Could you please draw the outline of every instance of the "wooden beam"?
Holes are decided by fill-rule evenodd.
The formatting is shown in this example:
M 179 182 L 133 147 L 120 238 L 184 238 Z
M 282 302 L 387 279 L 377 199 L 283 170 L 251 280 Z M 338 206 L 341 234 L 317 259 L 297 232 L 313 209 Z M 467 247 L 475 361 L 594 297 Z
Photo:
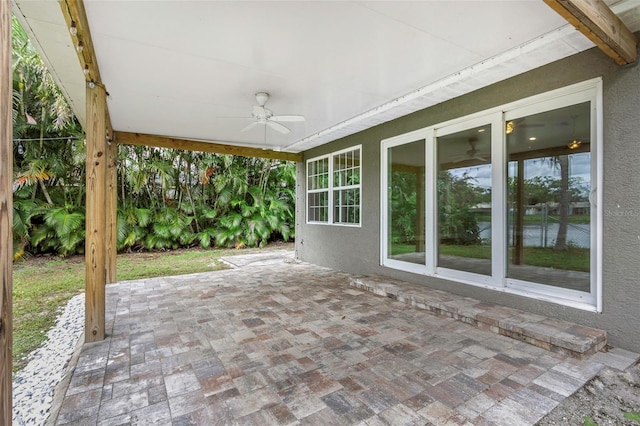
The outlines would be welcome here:
M 89 27 L 83 0 L 61 0 L 60 5 L 68 27 L 70 29 L 75 27 L 75 35 L 70 31 L 70 35 L 73 42 L 76 47 L 81 43 L 83 49 L 77 49 L 77 52 L 81 67 L 85 70 L 85 76 L 87 81 L 92 81 L 97 84 L 102 84 L 100 73 Z
M 117 281 L 116 274 L 117 264 L 116 266 L 117 250 L 117 164 L 118 150 L 116 141 L 112 141 L 108 146 L 107 155 L 107 174 L 106 215 L 106 230 L 107 234 L 106 245 L 106 283 L 114 283 Z
M 636 37 L 607 5 L 603 0 L 543 0 L 547 4 L 598 46 L 602 51 L 621 65 L 637 62 L 638 47 Z
M 564 146 L 528 151 L 510 154 L 508 160 L 509 161 L 516 161 L 551 157 L 555 157 L 563 155 L 570 155 L 580 153 L 590 152 L 590 142 L 583 142 L 581 145 L 574 149 Z
M 217 142 L 208 142 L 174 138 L 155 135 L 115 131 L 118 144 L 123 144 L 147 146 L 195 151 L 234 155 L 257 158 L 265 158 L 301 162 L 302 160 L 302 155 L 298 153 L 292 153 L 230 145 Z
M 76 49 L 80 65 L 83 70 L 87 84 L 86 107 L 87 111 L 86 134 L 87 141 L 86 154 L 86 244 L 85 253 L 85 265 L 86 269 L 85 284 L 86 288 L 85 321 L 85 343 L 104 339 L 105 331 L 105 286 L 107 282 L 115 282 L 116 266 L 117 179 L 114 162 L 117 155 L 112 155 L 107 145 L 107 140 L 113 140 L 113 130 L 106 102 L 107 91 L 102 81 L 83 0 L 59 0 L 60 6 L 68 27 L 71 40 L 75 47 L 82 46 L 82 49 Z M 114 149 L 117 153 L 116 143 L 113 141 Z
M 103 87 L 88 84 L 86 94 L 87 117 L 86 140 L 86 229 L 85 266 L 86 270 L 85 283 L 86 287 L 85 304 L 85 342 L 95 342 L 105 338 L 105 321 L 106 247 L 107 234 L 106 230 L 107 174 L 108 151 L 106 129 L 106 94 Z
M 12 136 L 12 74 L 11 19 L 10 2 L 0 0 L 0 425 L 12 425 L 12 270 L 13 253 L 12 240 L 12 216 L 13 210 L 12 199 L 13 195 L 12 184 L 13 147 Z
M 60 0 L 59 2 L 68 28 L 75 27 L 75 34 L 69 33 L 74 46 L 82 45 L 82 49 L 76 49 L 77 54 L 81 68 L 84 70 L 85 80 L 104 87 L 101 77 L 99 68 L 85 9 L 83 0 Z M 108 135 L 111 139 L 113 132 L 109 112 L 107 108 L 106 115 L 106 122 Z

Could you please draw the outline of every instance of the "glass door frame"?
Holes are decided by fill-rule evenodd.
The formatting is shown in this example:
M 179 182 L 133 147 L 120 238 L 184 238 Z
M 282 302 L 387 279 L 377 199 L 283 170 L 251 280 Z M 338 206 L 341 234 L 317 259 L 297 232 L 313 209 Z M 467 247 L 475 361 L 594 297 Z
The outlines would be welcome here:
M 381 141 L 380 234 L 380 265 L 395 269 L 523 296 L 592 312 L 602 312 L 603 305 L 602 262 L 603 246 L 602 242 L 603 230 L 603 113 L 602 78 L 597 78 L 515 101 L 510 103 L 390 138 Z M 505 124 L 511 119 L 581 103 L 590 101 L 591 121 L 591 159 L 590 170 L 592 178 L 590 199 L 591 205 L 591 218 L 590 289 L 589 293 L 506 277 L 508 261 L 507 196 L 507 180 L 508 168 Z M 491 217 L 492 223 L 492 275 L 489 276 L 437 267 L 437 197 L 436 180 L 438 167 L 436 137 L 491 123 L 492 205 Z M 388 150 L 399 145 L 425 140 L 425 265 L 409 263 L 388 258 Z
M 502 177 L 505 169 L 504 152 L 504 135 L 501 112 L 476 117 L 445 126 L 435 128 L 433 138 L 427 142 L 428 161 L 427 168 L 430 172 L 432 184 L 427 186 L 427 200 L 432 200 L 433 212 L 437 211 L 437 195 L 436 182 L 438 170 L 437 145 L 437 138 L 486 125 L 491 125 L 491 236 L 492 240 L 491 251 L 491 275 L 486 275 L 436 266 L 439 247 L 439 238 L 432 238 L 427 245 L 427 253 L 431 255 L 432 274 L 442 278 L 453 280 L 477 286 L 504 287 L 505 262 L 499 259 L 506 259 L 506 250 L 501 243 L 507 233 L 505 215 L 506 207 L 505 202 L 506 190 Z M 430 223 L 431 235 L 438 236 L 438 221 L 437 214 L 433 214 Z
M 590 138 L 592 142 L 591 149 L 590 171 L 592 178 L 590 197 L 591 206 L 590 215 L 591 234 L 590 239 L 590 289 L 589 293 L 560 287 L 505 277 L 505 286 L 516 293 L 530 296 L 535 294 L 539 298 L 555 302 L 557 298 L 576 302 L 576 305 L 584 303 L 593 306 L 597 312 L 602 312 L 602 211 L 597 207 L 602 205 L 602 191 L 597 189 L 602 187 L 603 174 L 602 155 L 602 92 L 600 83 L 595 90 L 591 88 L 541 102 L 510 109 L 504 112 L 504 123 L 514 119 L 574 105 L 585 102 L 590 102 Z M 507 260 L 505 257 L 505 269 Z
M 398 260 L 389 258 L 389 248 L 388 239 L 389 225 L 388 221 L 389 203 L 388 197 L 389 173 L 389 150 L 395 147 L 411 143 L 422 141 L 426 143 L 427 140 L 433 139 L 433 129 L 422 129 L 417 131 L 411 132 L 384 140 L 381 144 L 381 203 L 380 207 L 381 211 L 380 229 L 381 241 L 381 252 L 380 264 L 387 267 L 418 274 L 427 274 L 431 267 L 434 267 L 429 265 L 429 256 L 425 252 L 426 260 L 425 265 Z M 425 227 L 425 247 L 429 250 L 428 236 L 433 235 L 429 230 L 429 213 L 433 207 L 427 196 L 425 199 L 424 219 Z M 424 189 L 430 185 L 429 179 L 428 166 L 429 154 L 425 149 L 425 182 Z

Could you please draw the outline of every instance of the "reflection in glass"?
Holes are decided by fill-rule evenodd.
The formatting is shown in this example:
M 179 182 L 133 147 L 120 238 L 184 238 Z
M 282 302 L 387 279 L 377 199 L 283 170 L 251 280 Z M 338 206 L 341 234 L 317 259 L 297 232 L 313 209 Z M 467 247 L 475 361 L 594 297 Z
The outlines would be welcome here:
M 307 166 L 308 186 L 308 209 L 307 213 L 308 221 L 313 222 L 328 222 L 329 204 L 328 192 L 329 182 L 329 167 L 328 158 L 324 158 L 317 160 L 308 162 Z
M 591 213 L 589 195 L 591 191 L 590 116 L 590 102 L 584 103 L 512 120 L 507 128 L 508 170 L 508 258 L 507 277 L 526 281 L 590 292 L 590 265 Z
M 491 275 L 491 132 L 491 125 L 486 125 L 437 138 L 437 150 L 438 168 L 437 185 L 438 207 L 438 266 L 463 271 L 487 275 Z
M 425 155 L 425 145 L 424 140 L 413 142 L 388 149 L 388 258 L 419 264 L 425 264 Z
M 334 208 L 333 219 L 333 223 L 341 223 L 356 224 L 360 223 L 360 149 L 350 150 L 333 156 L 333 204 Z

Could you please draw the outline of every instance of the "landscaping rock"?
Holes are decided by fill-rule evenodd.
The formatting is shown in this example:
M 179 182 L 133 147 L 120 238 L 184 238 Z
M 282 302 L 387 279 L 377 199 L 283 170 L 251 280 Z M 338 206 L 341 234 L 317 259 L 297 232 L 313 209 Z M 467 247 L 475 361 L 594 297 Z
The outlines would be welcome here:
M 84 330 L 84 294 L 80 294 L 70 300 L 56 321 L 55 325 L 47 334 L 47 340 L 37 349 L 28 356 L 29 362 L 24 368 L 16 373 L 13 379 L 13 426 L 43 425 L 49 416 L 55 388 L 65 375 L 69 361 Z

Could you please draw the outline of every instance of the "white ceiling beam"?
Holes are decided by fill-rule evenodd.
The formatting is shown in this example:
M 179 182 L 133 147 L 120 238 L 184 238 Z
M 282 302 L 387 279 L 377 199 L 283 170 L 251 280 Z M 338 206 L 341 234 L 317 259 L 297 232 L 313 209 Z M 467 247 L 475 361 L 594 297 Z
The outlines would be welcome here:
M 601 49 L 606 54 L 619 64 L 624 65 L 636 62 L 638 53 L 637 38 L 611 9 L 601 0 L 544 0 L 544 2 L 557 12 Z

